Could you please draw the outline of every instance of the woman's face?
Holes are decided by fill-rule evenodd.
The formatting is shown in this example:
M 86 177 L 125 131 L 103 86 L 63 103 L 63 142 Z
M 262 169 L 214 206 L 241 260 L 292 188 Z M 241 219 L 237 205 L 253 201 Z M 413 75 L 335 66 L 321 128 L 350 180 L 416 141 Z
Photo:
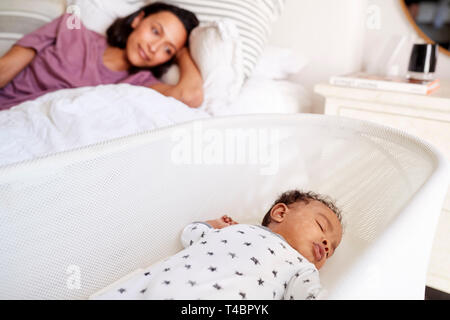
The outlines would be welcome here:
M 152 67 L 160 65 L 168 61 L 185 45 L 187 38 L 187 33 L 182 23 L 176 15 L 168 11 L 162 11 L 148 16 L 144 18 L 144 12 L 142 12 L 133 20 L 132 25 L 133 31 L 128 38 L 126 48 L 127 57 L 130 63 L 136 67 Z

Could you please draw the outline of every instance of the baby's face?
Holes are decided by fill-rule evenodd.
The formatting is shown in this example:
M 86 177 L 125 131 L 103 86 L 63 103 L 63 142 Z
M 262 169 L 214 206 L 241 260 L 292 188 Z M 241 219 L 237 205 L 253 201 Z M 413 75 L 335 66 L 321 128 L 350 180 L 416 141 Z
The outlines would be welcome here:
M 319 201 L 314 200 L 307 204 L 304 202 L 298 202 L 293 204 L 288 207 L 284 204 L 278 204 L 273 207 L 271 213 L 271 222 L 268 227 L 273 231 L 283 236 L 289 244 L 319 269 L 325 264 L 326 260 L 332 256 L 335 250 L 340 243 L 342 236 L 342 226 L 334 212 L 325 205 Z

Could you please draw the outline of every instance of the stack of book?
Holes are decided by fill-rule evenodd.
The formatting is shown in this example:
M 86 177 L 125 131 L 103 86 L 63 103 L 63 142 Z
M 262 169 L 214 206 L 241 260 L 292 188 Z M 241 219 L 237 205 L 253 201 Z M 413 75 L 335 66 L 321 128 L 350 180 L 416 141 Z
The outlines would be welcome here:
M 440 84 L 439 79 L 429 80 L 423 80 L 409 79 L 401 77 L 393 77 L 370 74 L 359 72 L 346 75 L 330 77 L 329 83 L 333 85 L 344 86 L 358 88 L 382 90 L 388 91 L 405 92 L 426 95 L 430 94 L 439 88 Z

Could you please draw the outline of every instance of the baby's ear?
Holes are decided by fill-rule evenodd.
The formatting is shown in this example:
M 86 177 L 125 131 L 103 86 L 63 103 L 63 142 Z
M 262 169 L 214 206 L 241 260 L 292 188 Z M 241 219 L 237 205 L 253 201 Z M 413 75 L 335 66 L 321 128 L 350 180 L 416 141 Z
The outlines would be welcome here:
M 283 221 L 288 208 L 287 207 L 284 203 L 279 203 L 275 205 L 272 207 L 270 214 L 271 221 L 274 221 L 279 223 Z

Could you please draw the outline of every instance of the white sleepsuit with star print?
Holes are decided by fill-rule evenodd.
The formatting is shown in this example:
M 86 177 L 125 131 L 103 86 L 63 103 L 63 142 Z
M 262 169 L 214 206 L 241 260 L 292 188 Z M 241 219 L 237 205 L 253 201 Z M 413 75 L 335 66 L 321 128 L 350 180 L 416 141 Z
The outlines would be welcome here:
M 320 283 L 319 274 L 315 266 L 296 251 L 279 235 L 262 226 L 239 224 L 220 229 L 214 229 L 206 223 L 199 222 L 188 225 L 182 232 L 181 240 L 185 249 L 158 264 L 150 266 L 142 272 L 116 287 L 96 297 L 96 299 L 185 299 L 189 300 L 200 299 L 254 299 L 315 299 L 323 294 Z

